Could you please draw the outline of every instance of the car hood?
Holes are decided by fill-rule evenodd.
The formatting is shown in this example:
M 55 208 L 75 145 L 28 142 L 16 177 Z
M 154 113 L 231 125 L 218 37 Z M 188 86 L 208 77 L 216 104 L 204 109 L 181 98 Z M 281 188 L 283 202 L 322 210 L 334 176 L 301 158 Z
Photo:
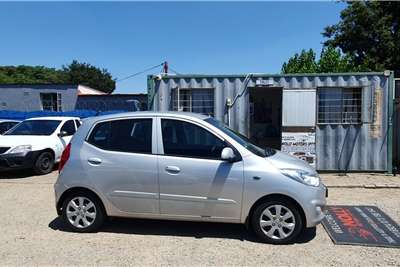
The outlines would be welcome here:
M 0 147 L 10 147 L 12 148 L 21 145 L 30 145 L 32 146 L 32 150 L 39 150 L 41 149 L 49 143 L 49 140 L 50 136 L 34 136 L 28 135 L 30 136 L 24 135 L 4 135 L 0 136 Z
M 278 151 L 277 150 L 275 154 L 271 156 L 266 158 L 272 165 L 279 169 L 298 169 L 306 171 L 310 173 L 316 173 L 316 170 L 307 163 L 306 162 L 288 154 Z

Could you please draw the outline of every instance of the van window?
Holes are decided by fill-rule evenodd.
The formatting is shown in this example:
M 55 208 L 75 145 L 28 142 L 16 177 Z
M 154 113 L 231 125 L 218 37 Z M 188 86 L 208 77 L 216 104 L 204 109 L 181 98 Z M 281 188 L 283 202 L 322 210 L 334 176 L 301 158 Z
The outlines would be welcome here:
M 67 134 L 67 136 L 70 136 L 74 134 L 76 130 L 75 127 L 74 121 L 73 120 L 69 120 L 65 122 L 60 131 L 60 132 L 65 131 Z
M 190 157 L 197 158 L 220 159 L 223 148 L 227 146 L 224 141 L 223 141 L 205 129 L 194 124 L 178 120 L 162 119 L 162 133 L 164 150 L 164 154 L 168 155 Z
M 91 144 L 97 147 L 105 150 L 135 153 L 152 153 L 152 119 L 124 119 L 122 120 L 117 120 L 99 123 L 95 127 L 91 133 L 87 141 Z

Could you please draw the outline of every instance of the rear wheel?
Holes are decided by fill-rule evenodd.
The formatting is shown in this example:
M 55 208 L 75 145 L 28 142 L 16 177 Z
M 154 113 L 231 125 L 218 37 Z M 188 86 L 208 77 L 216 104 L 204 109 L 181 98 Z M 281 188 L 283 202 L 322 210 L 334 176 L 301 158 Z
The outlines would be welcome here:
M 268 201 L 259 205 L 254 212 L 251 219 L 253 229 L 257 236 L 264 242 L 275 244 L 286 244 L 295 240 L 303 229 L 303 222 L 298 208 L 289 201 L 285 200 L 278 200 L 274 201 Z
M 72 194 L 66 198 L 63 204 L 62 212 L 62 216 L 64 221 L 70 229 L 76 232 L 92 232 L 100 228 L 103 223 L 105 219 L 105 213 L 103 208 L 100 202 L 97 197 L 92 194 L 85 192 L 79 192 Z
M 42 152 L 37 158 L 34 164 L 34 167 L 33 167 L 35 174 L 42 175 L 50 173 L 53 169 L 54 165 L 54 157 L 52 153 L 48 151 L 44 151 L 46 152 Z

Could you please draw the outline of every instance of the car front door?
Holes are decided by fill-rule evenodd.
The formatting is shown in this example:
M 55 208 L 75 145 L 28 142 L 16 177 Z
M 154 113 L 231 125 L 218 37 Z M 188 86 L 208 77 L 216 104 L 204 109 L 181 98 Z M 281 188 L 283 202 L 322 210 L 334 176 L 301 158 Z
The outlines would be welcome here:
M 70 141 L 71 141 L 72 137 L 76 131 L 76 129 L 75 124 L 73 120 L 66 120 L 62 125 L 59 131 L 53 134 L 55 137 L 57 141 L 56 142 L 55 155 L 55 159 L 57 162 L 60 158 L 63 151 Z M 63 135 L 59 134 L 63 133 Z
M 85 155 L 84 162 L 86 172 L 95 183 L 99 191 L 104 193 L 106 198 L 120 211 L 130 213 L 148 213 L 159 214 L 159 196 L 157 170 L 157 155 L 155 155 L 155 135 L 152 118 L 133 118 L 129 119 L 122 119 L 100 122 L 95 125 L 84 145 L 83 143 L 81 155 Z
M 193 122 L 175 119 L 158 118 L 159 134 L 162 138 L 159 143 L 160 150 L 159 161 L 160 211 L 163 215 L 188 217 L 200 219 L 213 219 L 231 221 L 237 221 L 240 217 L 243 185 L 243 161 L 230 162 L 221 160 L 222 149 L 230 145 L 222 139 L 202 126 Z

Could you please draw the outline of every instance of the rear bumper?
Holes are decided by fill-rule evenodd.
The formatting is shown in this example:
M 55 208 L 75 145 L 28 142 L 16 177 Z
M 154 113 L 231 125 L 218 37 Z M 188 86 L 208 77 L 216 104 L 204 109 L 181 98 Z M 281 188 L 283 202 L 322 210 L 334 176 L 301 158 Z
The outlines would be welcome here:
M 16 170 L 21 169 L 28 169 L 33 167 L 35 161 L 37 156 L 39 153 L 39 151 L 32 151 L 25 154 L 24 153 L 10 154 L 1 154 L 0 157 L 0 171 Z

